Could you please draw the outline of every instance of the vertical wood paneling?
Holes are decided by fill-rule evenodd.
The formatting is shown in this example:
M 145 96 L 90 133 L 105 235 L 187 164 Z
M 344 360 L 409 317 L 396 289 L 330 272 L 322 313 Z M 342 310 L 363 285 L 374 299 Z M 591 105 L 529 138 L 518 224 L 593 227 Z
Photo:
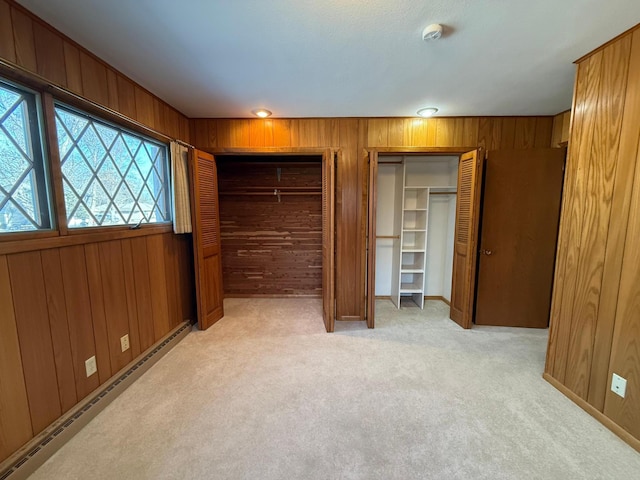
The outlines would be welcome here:
M 375 118 L 369 120 L 368 131 L 368 138 L 367 142 L 370 147 L 375 147 L 384 146 L 388 144 L 388 133 L 389 135 L 388 119 L 384 118 Z
M 169 315 L 169 309 L 166 288 L 166 274 L 164 254 L 164 242 L 162 236 L 156 235 L 146 237 L 149 268 L 150 289 L 151 293 L 154 328 L 154 341 L 156 341 L 169 332 L 171 325 Z
M 52 422 L 61 415 L 62 411 L 59 396 L 54 354 L 48 316 L 45 288 L 40 251 L 20 254 L 8 255 L 8 262 L 14 306 L 30 412 L 34 433 L 39 433 Z
M 33 72 L 37 72 L 37 62 L 33 30 L 33 22 L 31 18 L 19 9 L 11 7 L 11 15 L 13 26 L 16 63 L 24 68 Z
M 66 82 L 67 88 L 73 92 L 81 95 L 83 94 L 82 75 L 82 71 L 80 61 L 80 51 L 76 46 L 68 42 L 64 42 L 63 45 L 64 61 L 66 77 Z
M 136 120 L 146 125 L 152 126 L 154 121 L 153 104 L 153 97 L 145 90 L 136 85 L 134 88 L 134 93 L 136 109 Z
M 102 105 L 108 106 L 109 100 L 106 67 L 92 56 L 80 50 L 80 63 L 82 75 L 82 83 L 83 95 L 89 99 Z
M 107 79 L 108 101 L 107 106 L 112 109 L 116 111 L 120 111 L 119 101 L 118 84 L 118 76 L 116 71 L 110 68 L 106 68 Z
M 112 374 L 111 359 L 105 311 L 103 288 L 103 280 L 101 272 L 100 259 L 98 244 L 88 244 L 84 246 L 87 271 L 87 279 L 89 288 L 96 354 L 97 365 L 100 385 L 110 378 Z
M 121 351 L 120 337 L 129 333 L 129 325 L 127 299 L 125 284 L 122 249 L 119 241 L 99 243 L 100 261 L 108 339 L 111 362 L 112 374 L 117 372 L 130 362 L 132 358 L 130 349 L 124 352 Z
M 626 245 L 621 275 L 618 302 L 618 310 L 616 314 L 611 360 L 608 379 L 614 372 L 627 380 L 627 387 L 624 399 L 607 389 L 604 413 L 622 427 L 640 440 L 640 314 L 640 270 L 638 266 L 640 262 L 640 249 L 638 249 L 636 239 L 640 237 L 640 169 L 636 169 L 633 194 L 629 219 L 629 228 L 627 233 L 629 240 Z M 636 155 L 636 162 L 640 162 L 640 155 Z
M 94 374 L 89 377 L 86 376 L 85 361 L 96 354 L 90 297 L 87 279 L 87 268 L 83 246 L 73 246 L 60 249 L 60 255 L 62 278 L 69 330 L 69 336 L 75 375 L 76 393 L 80 401 L 100 385 L 98 374 Z
M 126 239 L 119 242 L 121 243 L 123 262 L 123 269 L 125 282 L 126 300 L 129 323 L 129 328 L 128 330 L 130 341 L 131 354 L 133 358 L 139 355 L 141 351 L 140 344 L 139 326 L 135 282 L 135 278 L 133 260 L 133 252 L 131 239 Z
M 548 148 L 551 144 L 551 140 L 553 124 L 553 119 L 548 117 L 546 118 L 541 118 L 539 117 L 535 119 L 535 135 L 533 147 L 538 148 Z
M 528 117 L 517 117 L 515 124 L 514 147 L 518 149 L 524 149 L 533 148 L 535 143 L 536 119 Z
M 64 55 L 63 41 L 55 32 L 36 22 L 33 26 L 34 38 L 37 61 L 37 70 L 39 74 L 46 78 L 50 79 L 57 84 L 64 86 L 67 84 Z
M 557 330 L 552 337 L 556 351 L 553 376 L 564 384 L 566 371 L 570 337 L 574 322 L 573 309 L 577 277 L 577 269 L 580 256 L 580 240 L 582 236 L 582 226 L 584 211 L 588 196 L 586 188 L 587 175 L 582 172 L 588 172 L 589 152 L 591 148 L 594 128 L 600 81 L 602 54 L 601 51 L 579 66 L 579 81 L 577 87 L 577 97 L 581 100 L 576 106 L 576 114 L 580 119 L 580 128 L 576 128 L 572 134 L 567 162 L 569 171 L 566 175 L 565 196 L 568 202 L 563 202 L 563 217 L 561 230 L 567 230 L 559 236 L 558 272 L 562 268 L 561 281 L 555 280 L 555 290 L 552 310 L 551 323 L 558 322 L 558 318 L 568 319 L 559 323 Z
M 630 49 L 630 37 L 626 37 L 626 41 L 619 41 L 604 50 L 600 74 L 599 90 L 594 125 L 593 144 L 585 154 L 589 155 L 587 180 L 585 185 L 586 203 L 583 209 L 582 228 L 580 243 L 580 257 L 577 262 L 575 291 L 573 299 L 573 321 L 577 328 L 573 328 L 570 336 L 565 385 L 581 397 L 586 399 L 588 393 L 593 347 L 600 297 L 603 268 L 610 218 L 611 201 L 613 194 L 614 180 L 620 136 L 620 131 L 626 88 L 628 60 Z
M 15 49 L 15 45 L 13 35 L 13 30 L 11 14 L 11 9 L 8 3 L 4 0 L 0 0 L 0 57 L 4 58 L 10 62 L 16 62 Z
M 118 100 L 120 112 L 130 118 L 137 119 L 135 91 L 135 85 L 121 75 L 117 75 L 117 80 Z
M 8 266 L 6 256 L 0 256 L 0 339 L 2 343 L 0 350 L 0 462 L 6 458 L 30 439 L 33 434 L 23 370 L 21 355 L 16 324 Z M 0 13 L 2 7 L 0 2 Z
M 165 275 L 166 280 L 165 284 L 169 317 L 169 321 L 171 328 L 179 324 L 181 320 L 181 307 L 178 302 L 177 293 L 177 254 L 174 239 L 170 236 L 166 235 L 162 236 L 165 265 Z
M 638 125 L 640 125 L 640 89 L 632 87 L 640 84 L 640 30 L 633 34 L 625 102 L 620 129 L 620 140 L 617 169 L 611 209 L 611 221 L 609 225 L 607 244 L 603 270 L 601 295 L 593 349 L 593 358 L 588 401 L 599 410 L 603 411 L 605 394 L 609 385 L 608 369 L 617 304 L 619 284 L 626 238 L 633 180 L 637 164 L 636 158 L 638 147 Z
M 155 341 L 154 326 L 154 321 L 151 292 L 148 257 L 147 252 L 147 240 L 143 237 L 131 239 L 133 270 L 135 287 L 140 349 L 143 351 L 150 347 Z
M 72 356 L 65 298 L 59 251 L 55 249 L 41 251 L 42 267 L 48 313 L 55 363 L 60 401 L 63 413 L 67 411 L 75 405 L 78 400 L 76 391 L 74 370 Z

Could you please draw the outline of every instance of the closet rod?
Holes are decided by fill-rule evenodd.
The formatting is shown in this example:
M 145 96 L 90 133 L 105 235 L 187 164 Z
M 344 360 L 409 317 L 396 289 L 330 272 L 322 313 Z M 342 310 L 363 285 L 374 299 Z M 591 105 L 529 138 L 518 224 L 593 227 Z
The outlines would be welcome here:
M 376 236 L 376 239 L 400 239 L 400 235 L 393 235 L 391 236 Z
M 457 194 L 457 191 L 445 192 L 432 192 L 434 191 L 430 192 L 429 191 L 430 195 L 448 195 Z

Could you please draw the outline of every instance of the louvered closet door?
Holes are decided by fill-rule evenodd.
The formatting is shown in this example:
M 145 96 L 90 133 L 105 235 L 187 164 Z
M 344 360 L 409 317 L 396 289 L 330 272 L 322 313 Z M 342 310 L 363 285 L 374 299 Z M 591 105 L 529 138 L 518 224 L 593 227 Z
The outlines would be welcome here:
M 197 150 L 191 151 L 192 216 L 195 223 L 193 230 L 194 256 L 199 329 L 204 330 L 223 317 L 223 291 L 219 218 L 217 172 L 215 161 L 213 155 Z
M 450 317 L 464 328 L 470 328 L 473 320 L 473 308 L 476 268 L 480 197 L 482 178 L 482 163 L 484 154 L 482 150 L 476 150 L 462 155 L 460 159 L 458 173 L 456 217 L 454 247 L 453 270 Z
M 322 270 L 323 314 L 324 321 L 327 332 L 333 332 L 335 321 L 335 272 L 334 263 L 335 241 L 335 155 L 333 151 L 327 150 L 323 156 L 322 181 L 322 233 L 323 237 L 322 246 Z

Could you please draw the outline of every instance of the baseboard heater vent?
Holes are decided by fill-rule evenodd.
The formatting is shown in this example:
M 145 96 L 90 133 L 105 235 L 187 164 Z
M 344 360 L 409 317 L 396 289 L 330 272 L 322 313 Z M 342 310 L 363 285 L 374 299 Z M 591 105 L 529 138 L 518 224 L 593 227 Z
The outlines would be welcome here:
M 21 450 L 5 470 L 0 470 L 0 480 L 20 480 L 25 479 L 29 476 L 85 425 L 101 411 L 137 378 L 160 358 L 167 351 L 165 347 L 177 338 L 186 336 L 192 328 L 191 322 L 186 322 L 181 326 L 171 333 L 160 343 L 153 348 L 143 357 L 94 396 L 77 406 L 73 412 L 59 420 L 60 424 L 53 425 L 50 431 L 43 433 L 31 442 L 37 442 Z

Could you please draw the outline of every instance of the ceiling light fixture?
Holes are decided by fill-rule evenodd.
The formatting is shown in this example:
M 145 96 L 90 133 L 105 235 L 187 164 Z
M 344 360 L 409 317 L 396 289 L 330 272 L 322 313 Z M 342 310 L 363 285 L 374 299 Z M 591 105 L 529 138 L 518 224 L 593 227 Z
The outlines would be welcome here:
M 424 41 L 430 41 L 439 39 L 443 33 L 443 26 L 439 24 L 431 24 L 424 28 L 422 33 L 422 37 Z
M 426 108 L 423 108 L 417 111 L 417 115 L 421 117 L 430 117 L 434 115 L 438 112 L 438 109 L 434 107 L 430 107 Z
M 261 118 L 266 118 L 272 115 L 272 112 L 266 109 L 257 109 L 252 111 L 253 114 Z

